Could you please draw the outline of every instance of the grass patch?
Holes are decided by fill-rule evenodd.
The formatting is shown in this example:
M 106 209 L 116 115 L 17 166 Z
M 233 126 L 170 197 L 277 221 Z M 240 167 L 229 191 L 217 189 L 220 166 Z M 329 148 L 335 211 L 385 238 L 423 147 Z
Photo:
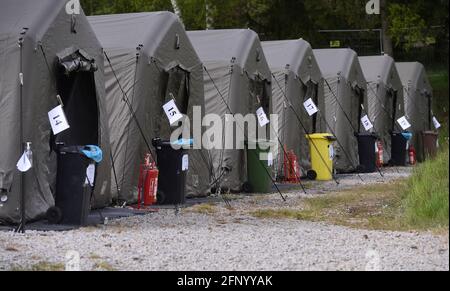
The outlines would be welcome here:
M 408 186 L 404 194 L 405 215 L 408 223 L 422 228 L 435 227 L 449 227 L 449 152 L 447 147 L 434 159 L 426 162 L 418 166 L 415 170 L 412 177 L 408 182 Z
M 250 214 L 256 218 L 267 219 L 290 219 L 332 223 L 333 224 L 351 227 L 369 229 L 394 230 L 403 230 L 407 227 L 403 222 L 401 212 L 401 194 L 405 184 L 403 180 L 394 183 L 388 184 L 367 186 L 335 193 L 320 197 L 305 199 L 304 204 L 302 209 L 266 209 L 256 211 Z
M 260 219 L 284 219 L 307 220 L 314 220 L 317 216 L 312 213 L 312 211 L 307 211 L 291 209 L 281 209 L 283 210 L 275 209 L 263 209 L 252 212 L 252 216 L 253 216 Z
M 106 262 L 102 261 L 103 262 L 96 262 L 94 266 L 94 270 L 99 271 L 105 271 L 112 272 L 117 270 L 110 264 Z
M 202 204 L 191 207 L 192 208 L 188 209 L 188 212 L 194 213 L 211 215 L 217 213 L 218 211 L 216 205 L 212 204 Z
M 324 222 L 350 227 L 374 230 L 403 231 L 415 231 L 430 230 L 440 234 L 448 234 L 449 220 L 449 151 L 447 146 L 437 157 L 422 164 L 415 168 L 411 178 L 390 183 L 374 185 L 352 189 L 319 197 L 304 199 L 301 209 L 294 208 L 284 209 L 263 209 L 249 213 L 254 217 L 262 219 L 289 219 Z
M 53 263 L 47 262 L 43 261 L 45 262 L 40 262 L 31 266 L 30 268 L 24 268 L 15 266 L 10 270 L 13 271 L 17 271 L 22 272 L 29 271 L 48 272 L 49 272 L 65 271 L 65 265 L 61 263 Z

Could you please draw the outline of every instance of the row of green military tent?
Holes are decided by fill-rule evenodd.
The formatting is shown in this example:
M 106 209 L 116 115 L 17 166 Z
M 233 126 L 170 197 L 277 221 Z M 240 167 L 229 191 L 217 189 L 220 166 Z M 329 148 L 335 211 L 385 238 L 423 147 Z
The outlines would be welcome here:
M 257 34 L 250 30 L 218 30 L 186 32 L 176 15 L 168 12 L 130 14 L 87 17 L 82 12 L 78 15 L 67 15 L 64 0 L 3 0 L 0 12 L 0 154 L 0 223 L 17 223 L 20 219 L 20 193 L 24 193 L 26 217 L 31 220 L 41 217 L 54 203 L 57 168 L 56 144 L 97 145 L 103 150 L 103 161 L 97 165 L 92 204 L 94 208 L 108 207 L 115 201 L 133 202 L 136 198 L 140 162 L 150 150 L 149 141 L 156 137 L 168 139 L 172 130 L 161 107 L 173 98 L 183 114 L 192 118 L 195 105 L 202 109 L 202 114 L 214 113 L 223 117 L 227 114 L 254 114 L 260 106 L 268 113 L 279 113 L 279 127 L 275 130 L 283 146 L 295 152 L 303 169 L 311 169 L 307 133 L 333 132 L 340 141 L 336 151 L 336 169 L 341 172 L 354 172 L 359 164 L 355 132 L 364 132 L 360 120 L 365 109 L 388 149 L 395 120 L 406 114 L 417 132 L 431 129 L 431 90 L 423 66 L 417 63 L 397 64 L 389 56 L 359 57 L 350 49 L 313 50 L 303 39 L 261 43 Z M 206 196 L 226 170 L 227 174 L 220 185 L 239 192 L 247 178 L 245 150 L 192 150 L 187 186 L 188 196 Z M 47 113 L 59 104 L 63 104 L 70 128 L 54 137 Z M 17 160 L 23 155 L 23 142 L 32 142 L 33 168 L 23 176 L 16 168 Z M 313 119 L 304 110 L 303 103 L 311 97 L 317 105 L 319 112 Z

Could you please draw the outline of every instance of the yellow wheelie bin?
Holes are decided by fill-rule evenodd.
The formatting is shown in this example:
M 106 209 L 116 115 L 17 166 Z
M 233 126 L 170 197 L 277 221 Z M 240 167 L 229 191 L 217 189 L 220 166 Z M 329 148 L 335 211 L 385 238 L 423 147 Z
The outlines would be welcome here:
M 333 144 L 337 139 L 333 135 L 326 133 L 319 133 L 317 134 L 312 134 L 306 136 L 309 141 L 310 147 L 311 158 L 312 168 L 308 173 L 308 178 L 313 180 L 324 181 L 328 181 L 333 179 L 333 172 L 334 148 Z

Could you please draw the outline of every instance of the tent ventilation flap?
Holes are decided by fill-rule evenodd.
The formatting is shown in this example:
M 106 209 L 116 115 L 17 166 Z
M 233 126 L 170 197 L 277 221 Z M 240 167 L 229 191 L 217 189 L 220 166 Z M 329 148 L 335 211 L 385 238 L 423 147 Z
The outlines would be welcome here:
M 64 74 L 68 75 L 75 72 L 95 72 L 99 69 L 96 63 L 95 64 L 95 59 L 91 58 L 87 53 L 82 50 L 77 50 L 74 52 L 68 53 L 62 54 L 64 55 L 58 57 L 59 64 L 64 70 Z

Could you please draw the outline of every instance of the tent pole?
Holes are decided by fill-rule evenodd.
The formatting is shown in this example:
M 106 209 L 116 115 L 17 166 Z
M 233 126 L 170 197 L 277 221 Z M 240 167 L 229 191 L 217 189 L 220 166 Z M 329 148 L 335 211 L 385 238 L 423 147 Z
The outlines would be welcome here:
M 19 128 L 20 134 L 20 149 L 19 156 L 24 150 L 24 138 L 23 115 L 23 88 L 24 84 L 23 77 L 23 51 L 24 35 L 26 34 L 27 28 L 23 28 L 18 43 L 20 50 L 20 83 L 19 104 L 20 110 L 19 108 L 20 130 Z M 25 173 L 21 172 L 20 175 L 20 223 L 16 230 L 17 233 L 25 233 L 25 226 L 26 222 L 25 211 L 25 194 L 24 196 L 25 190 Z

